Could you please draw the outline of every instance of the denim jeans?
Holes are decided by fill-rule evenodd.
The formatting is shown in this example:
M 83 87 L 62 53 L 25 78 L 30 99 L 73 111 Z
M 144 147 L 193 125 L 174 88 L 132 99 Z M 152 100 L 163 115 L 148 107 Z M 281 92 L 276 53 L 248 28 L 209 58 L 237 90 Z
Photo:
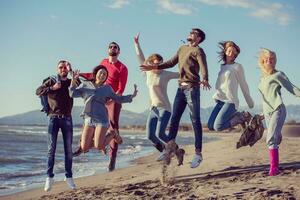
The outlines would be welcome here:
M 216 100 L 217 103 L 214 108 L 212 112 L 208 121 L 208 126 L 209 130 L 221 131 L 231 127 L 230 120 L 232 117 L 237 111 L 234 103 L 226 103 L 219 100 Z
M 281 143 L 282 137 L 281 131 L 286 117 L 286 109 L 284 104 L 283 104 L 279 106 L 278 109 L 271 113 L 264 113 L 265 119 L 266 120 L 267 132 L 266 141 L 269 148 L 270 149 L 276 149 L 278 148 L 280 143 Z
M 48 177 L 54 177 L 53 168 L 54 168 L 55 158 L 55 154 L 57 142 L 57 138 L 59 129 L 61 129 L 62 134 L 63 138 L 64 147 L 65 161 L 65 175 L 68 179 L 72 177 L 72 150 L 73 130 L 72 117 L 58 118 L 54 117 L 50 117 L 48 129 L 48 154 L 47 169 L 47 173 Z
M 183 88 L 179 87 L 176 94 L 173 105 L 173 113 L 171 118 L 169 136 L 169 141 L 171 140 L 175 140 L 178 132 L 179 123 L 183 113 L 186 107 L 186 105 L 188 105 L 190 117 L 192 124 L 194 132 L 195 140 L 195 149 L 202 151 L 202 128 L 200 116 L 200 88 L 198 87 L 189 87 Z
M 163 146 L 164 146 L 164 143 L 168 142 L 168 137 L 166 133 L 166 129 L 170 118 L 171 117 L 171 113 L 168 111 L 162 108 L 158 107 L 152 107 L 148 116 L 146 127 L 147 136 L 150 141 L 152 141 L 152 143 L 156 145 L 159 144 Z

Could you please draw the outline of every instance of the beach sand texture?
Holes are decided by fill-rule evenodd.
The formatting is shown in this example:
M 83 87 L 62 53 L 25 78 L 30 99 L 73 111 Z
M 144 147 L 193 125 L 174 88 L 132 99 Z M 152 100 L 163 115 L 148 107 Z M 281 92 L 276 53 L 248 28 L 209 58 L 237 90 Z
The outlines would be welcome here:
M 167 175 L 162 182 L 162 176 L 163 166 L 161 163 L 154 161 L 158 154 L 151 155 L 137 160 L 135 166 L 122 169 L 118 169 L 113 172 L 87 177 L 75 179 L 78 189 L 73 191 L 68 189 L 65 182 L 56 182 L 52 190 L 46 193 L 40 188 L 0 198 L 1 199 L 38 199 L 45 200 L 59 199 L 63 200 L 72 199 L 161 199 L 251 199 L 300 199 L 300 137 L 284 137 L 280 149 L 280 175 L 273 177 L 268 177 L 268 151 L 265 142 L 265 136 L 252 147 L 242 147 L 236 151 L 235 146 L 240 134 L 238 133 L 230 134 L 232 133 L 221 134 L 211 133 L 212 136 L 221 136 L 221 140 L 216 141 L 204 144 L 203 149 L 203 154 L 204 160 L 198 168 L 192 170 L 189 166 L 189 162 L 192 158 L 193 154 L 193 146 L 185 146 L 186 154 L 183 166 L 176 166 L 176 160 L 173 159 L 171 165 L 166 168 Z

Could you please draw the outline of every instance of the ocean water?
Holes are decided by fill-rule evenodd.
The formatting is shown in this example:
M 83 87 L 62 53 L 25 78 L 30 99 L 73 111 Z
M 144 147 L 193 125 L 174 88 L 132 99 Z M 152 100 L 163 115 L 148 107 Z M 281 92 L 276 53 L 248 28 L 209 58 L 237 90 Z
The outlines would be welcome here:
M 47 126 L 10 126 L 0 125 L 0 196 L 14 193 L 34 188 L 43 186 L 46 177 L 47 143 Z M 123 138 L 124 143 L 119 146 L 116 168 L 126 167 L 132 165 L 134 159 L 157 152 L 147 138 L 144 131 L 138 132 L 133 132 L 128 130 L 120 133 Z M 73 159 L 73 178 L 88 176 L 99 173 L 106 173 L 109 157 L 100 153 L 96 150 L 90 150 L 90 152 L 81 155 Z M 64 154 L 61 133 L 59 133 L 54 170 L 55 176 L 55 181 L 60 181 L 64 179 Z M 177 142 L 182 145 L 194 143 L 194 137 L 190 135 L 186 136 L 180 134 L 177 139 Z M 81 128 L 74 128 L 73 149 L 75 151 L 81 132 Z M 214 138 L 204 138 L 202 142 L 206 142 Z

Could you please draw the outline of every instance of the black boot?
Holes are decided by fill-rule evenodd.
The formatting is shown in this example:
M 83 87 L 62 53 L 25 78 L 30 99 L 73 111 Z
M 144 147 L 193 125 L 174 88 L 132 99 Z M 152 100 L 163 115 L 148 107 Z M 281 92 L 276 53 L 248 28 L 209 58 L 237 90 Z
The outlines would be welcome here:
M 163 152 L 164 148 L 165 149 L 164 145 L 163 145 L 159 143 L 158 144 L 154 144 L 154 146 L 159 152 Z
M 108 167 L 108 171 L 111 172 L 115 169 L 116 157 L 117 156 L 112 156 L 110 159 L 110 161 Z

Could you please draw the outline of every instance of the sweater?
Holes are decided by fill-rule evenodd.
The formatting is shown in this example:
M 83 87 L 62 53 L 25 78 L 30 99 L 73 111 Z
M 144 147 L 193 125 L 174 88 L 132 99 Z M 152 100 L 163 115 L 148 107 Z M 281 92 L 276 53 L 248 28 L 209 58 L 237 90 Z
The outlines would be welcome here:
M 288 78 L 283 72 L 279 71 L 276 72 L 272 74 L 261 78 L 260 81 L 258 88 L 262 96 L 263 102 L 263 109 L 264 113 L 268 114 L 273 112 L 278 109 L 279 106 L 283 103 L 281 95 L 281 88 L 284 88 L 289 92 L 294 95 L 298 97 L 300 97 L 300 89 L 291 83 Z
M 186 45 L 182 45 L 178 50 L 176 54 L 169 60 L 163 63 L 158 65 L 158 69 L 163 69 L 173 67 L 178 63 L 179 69 L 179 83 L 185 82 L 198 85 L 200 81 L 199 71 L 201 70 L 201 72 L 203 80 L 207 80 L 208 82 L 208 72 L 207 67 L 206 56 L 203 50 L 203 49 L 198 46 L 194 47 Z
M 111 86 L 107 85 L 103 85 L 98 87 L 95 87 L 93 83 L 89 81 L 84 81 L 77 87 L 71 87 L 69 88 L 70 96 L 76 98 L 81 96 L 84 100 L 84 109 L 82 115 L 91 117 L 105 123 L 108 123 L 108 113 L 105 104 L 109 99 L 112 99 L 117 102 L 120 103 L 132 102 L 132 95 L 120 96 L 116 95 Z
M 245 78 L 243 66 L 241 64 L 237 63 L 232 63 L 234 64 L 225 64 L 221 65 L 220 69 L 215 86 L 216 92 L 213 96 L 213 99 L 219 100 L 223 102 L 229 103 L 233 103 L 235 104 L 235 108 L 238 109 L 239 107 L 238 91 L 238 87 L 239 85 L 241 89 L 244 97 L 249 107 L 249 108 L 253 108 L 254 104 L 253 100 L 250 95 L 249 88 Z
M 168 82 L 172 79 L 176 79 L 179 77 L 179 73 L 167 71 L 162 69 L 160 73 L 155 73 L 151 71 L 147 71 L 146 74 L 146 83 L 149 90 L 150 102 L 150 106 L 153 107 L 160 107 L 170 112 L 171 112 L 171 105 L 168 97 L 167 90 Z M 135 48 L 138 59 L 141 65 L 142 64 L 143 64 L 145 60 L 145 58 L 141 48 L 140 49 L 140 45 L 135 43 Z

